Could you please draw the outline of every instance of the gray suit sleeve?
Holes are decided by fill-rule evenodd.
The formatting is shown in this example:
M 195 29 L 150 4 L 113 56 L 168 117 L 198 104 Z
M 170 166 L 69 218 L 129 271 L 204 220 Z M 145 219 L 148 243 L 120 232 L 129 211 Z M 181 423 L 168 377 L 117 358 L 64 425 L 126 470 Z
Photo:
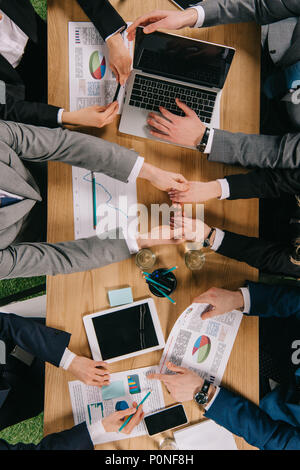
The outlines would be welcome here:
M 261 25 L 273 23 L 286 18 L 300 16 L 300 4 L 299 0 L 207 0 L 198 5 L 203 6 L 205 16 L 203 27 L 213 26 L 223 24 L 246 22 L 254 21 Z
M 5 249 L 0 251 L 0 279 L 7 279 L 21 277 L 27 277 L 43 275 L 49 275 L 66 274 L 84 271 L 99 268 L 112 263 L 121 261 L 131 256 L 126 242 L 121 235 L 119 230 L 117 230 L 115 239 L 101 239 L 96 236 L 94 237 L 72 241 L 53 244 L 49 243 L 23 243 L 12 245 Z
M 283 136 L 251 135 L 239 133 L 232 133 L 225 131 L 215 130 L 211 152 L 208 157 L 209 161 L 214 161 L 229 164 L 239 164 L 244 167 L 273 168 L 299 168 L 300 162 L 300 134 L 287 134 Z
M 115 144 L 96 137 L 60 128 L 55 129 L 51 129 L 16 123 L 0 121 L 0 139 L 16 152 L 21 159 L 33 162 L 59 161 L 74 166 L 85 168 L 91 171 L 100 172 L 123 182 L 126 182 L 138 157 L 137 153 Z

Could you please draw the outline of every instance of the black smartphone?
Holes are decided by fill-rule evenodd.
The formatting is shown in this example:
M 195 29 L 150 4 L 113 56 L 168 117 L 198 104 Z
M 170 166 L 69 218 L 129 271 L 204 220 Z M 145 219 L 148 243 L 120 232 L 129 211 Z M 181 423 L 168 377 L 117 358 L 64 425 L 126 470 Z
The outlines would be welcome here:
M 189 0 L 171 0 L 172 2 L 173 3 L 181 9 L 184 10 L 188 8 L 192 7 L 199 4 L 201 1 L 202 0 L 197 1 Z
M 150 414 L 144 417 L 144 420 L 149 436 L 160 433 L 165 431 L 188 423 L 188 421 L 183 405 L 179 404 L 171 407 L 165 408 L 156 412 Z

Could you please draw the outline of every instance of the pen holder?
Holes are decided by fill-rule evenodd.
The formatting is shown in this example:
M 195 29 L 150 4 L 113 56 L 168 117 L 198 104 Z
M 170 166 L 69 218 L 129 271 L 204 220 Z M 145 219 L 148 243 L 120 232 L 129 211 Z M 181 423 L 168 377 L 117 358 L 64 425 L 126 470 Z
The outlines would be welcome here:
M 169 269 L 167 268 L 161 268 L 152 272 L 151 277 L 152 279 L 163 286 L 165 286 L 164 292 L 168 295 L 172 294 L 176 288 L 177 286 L 177 280 L 173 272 L 170 272 L 164 275 L 164 273 Z M 150 282 L 148 282 L 148 286 L 151 293 L 156 296 L 159 297 L 164 297 L 164 295 L 156 289 L 156 286 Z M 158 289 L 162 289 L 159 285 L 158 287 L 157 285 Z

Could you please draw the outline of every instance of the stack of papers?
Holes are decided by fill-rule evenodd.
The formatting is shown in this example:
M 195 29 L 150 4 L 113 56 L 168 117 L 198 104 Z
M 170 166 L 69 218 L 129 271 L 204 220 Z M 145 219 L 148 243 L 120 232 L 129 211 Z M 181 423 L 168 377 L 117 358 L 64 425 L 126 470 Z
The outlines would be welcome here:
M 186 428 L 185 429 L 174 432 L 174 437 L 178 447 L 181 450 L 238 450 L 233 435 L 228 431 L 211 420 L 208 420 Z

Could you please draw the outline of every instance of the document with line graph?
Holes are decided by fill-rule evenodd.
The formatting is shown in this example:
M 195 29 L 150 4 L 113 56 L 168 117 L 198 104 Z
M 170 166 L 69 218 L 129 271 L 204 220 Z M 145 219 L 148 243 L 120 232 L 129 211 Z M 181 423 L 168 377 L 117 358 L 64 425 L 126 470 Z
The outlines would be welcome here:
M 84 238 L 102 234 L 112 230 L 121 227 L 125 236 L 129 230 L 135 231 L 137 222 L 137 202 L 136 183 L 124 183 L 114 179 L 101 173 L 95 173 L 96 183 L 97 219 L 97 229 L 95 230 L 93 226 L 93 199 L 92 176 L 91 172 L 85 169 L 74 167 L 72 169 L 73 195 L 74 213 L 74 229 L 75 239 Z

